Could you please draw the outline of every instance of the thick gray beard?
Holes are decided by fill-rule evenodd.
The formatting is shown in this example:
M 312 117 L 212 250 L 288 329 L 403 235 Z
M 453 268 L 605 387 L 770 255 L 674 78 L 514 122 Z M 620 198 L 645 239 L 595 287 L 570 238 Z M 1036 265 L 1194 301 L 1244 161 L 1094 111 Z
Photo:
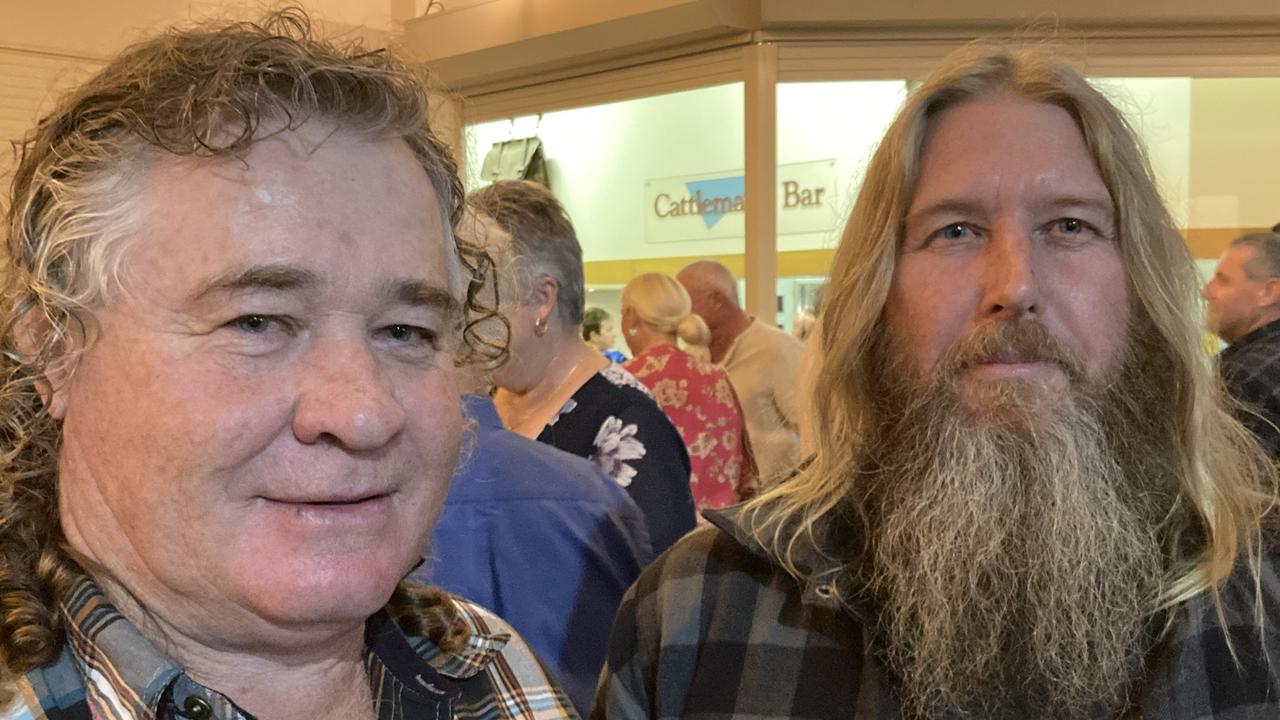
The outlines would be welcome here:
M 891 361 L 879 416 L 886 420 L 868 446 L 870 465 L 853 497 L 867 521 L 868 545 L 861 565 L 879 613 L 878 639 L 885 661 L 896 676 L 907 717 L 1083 717 L 1112 715 L 1126 704 L 1133 680 L 1141 673 L 1165 565 L 1159 527 L 1170 505 L 1173 453 L 1167 453 L 1170 413 L 1157 392 L 1138 398 L 1132 390 L 1152 386 L 1147 363 L 1127 362 L 1117 381 L 1094 393 L 1076 388 L 1068 398 L 1039 397 L 1047 390 L 1021 381 L 987 387 L 978 410 L 962 400 L 955 381 L 912 379 Z

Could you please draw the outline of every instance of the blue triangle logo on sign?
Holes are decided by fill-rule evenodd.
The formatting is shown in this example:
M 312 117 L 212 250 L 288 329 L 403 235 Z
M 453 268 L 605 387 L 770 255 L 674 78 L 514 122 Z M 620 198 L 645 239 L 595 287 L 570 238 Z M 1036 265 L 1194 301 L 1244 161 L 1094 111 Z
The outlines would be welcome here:
M 710 200 L 716 198 L 728 198 L 731 207 L 733 198 L 744 195 L 745 189 L 744 175 L 686 182 L 686 188 L 695 200 Z M 711 229 L 724 217 L 725 213 L 721 212 L 705 212 L 700 215 L 707 229 Z

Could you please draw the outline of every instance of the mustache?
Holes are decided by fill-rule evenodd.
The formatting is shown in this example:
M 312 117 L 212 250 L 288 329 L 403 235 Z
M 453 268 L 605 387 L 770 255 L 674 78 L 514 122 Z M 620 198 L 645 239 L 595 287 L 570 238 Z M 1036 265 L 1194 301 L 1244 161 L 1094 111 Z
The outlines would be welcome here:
M 1057 338 L 1038 320 L 1024 316 L 1017 318 L 987 322 L 976 327 L 949 350 L 938 364 L 941 376 L 949 379 L 976 365 L 991 363 L 1052 363 L 1058 365 L 1073 383 L 1084 381 L 1087 377 L 1084 360 Z

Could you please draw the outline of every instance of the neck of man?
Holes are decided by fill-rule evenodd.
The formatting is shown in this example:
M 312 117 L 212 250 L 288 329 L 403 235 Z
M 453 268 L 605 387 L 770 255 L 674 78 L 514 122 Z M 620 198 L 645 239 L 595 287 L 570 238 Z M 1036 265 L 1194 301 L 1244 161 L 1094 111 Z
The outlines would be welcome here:
M 711 361 L 715 363 L 721 363 L 739 336 L 749 328 L 754 321 L 752 317 L 738 308 L 733 308 L 716 328 L 712 328 L 712 339 L 709 346 Z
M 373 720 L 373 698 L 363 660 L 363 627 L 360 632 L 353 638 L 335 639 L 322 657 L 301 661 L 289 654 L 266 658 L 216 652 L 188 652 L 183 660 L 188 672 L 195 680 L 232 698 L 236 704 L 256 717 L 284 720 L 305 720 L 321 717 Z
M 236 705 L 257 717 L 279 720 L 307 720 L 318 717 L 373 719 L 372 694 L 364 664 L 364 624 L 358 623 L 345 627 L 328 625 L 304 633 L 292 628 L 268 628 L 257 634 L 242 633 L 235 642 L 224 642 L 217 631 L 193 632 L 187 623 L 175 623 L 153 608 L 143 608 L 136 597 L 111 579 L 95 572 L 93 576 L 119 611 L 126 616 L 143 635 L 182 666 L 193 680 L 230 698 Z
M 1267 308 L 1251 323 L 1229 338 L 1223 335 L 1222 339 L 1229 344 L 1235 344 L 1253 332 L 1280 319 L 1280 308 Z

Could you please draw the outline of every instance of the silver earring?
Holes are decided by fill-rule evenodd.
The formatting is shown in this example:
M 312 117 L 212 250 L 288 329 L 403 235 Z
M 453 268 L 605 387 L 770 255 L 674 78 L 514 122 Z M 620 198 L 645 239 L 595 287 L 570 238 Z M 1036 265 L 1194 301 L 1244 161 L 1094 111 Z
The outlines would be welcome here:
M 538 337 L 542 337 L 546 334 L 548 326 L 548 320 L 544 317 L 537 317 L 534 322 L 535 335 Z

